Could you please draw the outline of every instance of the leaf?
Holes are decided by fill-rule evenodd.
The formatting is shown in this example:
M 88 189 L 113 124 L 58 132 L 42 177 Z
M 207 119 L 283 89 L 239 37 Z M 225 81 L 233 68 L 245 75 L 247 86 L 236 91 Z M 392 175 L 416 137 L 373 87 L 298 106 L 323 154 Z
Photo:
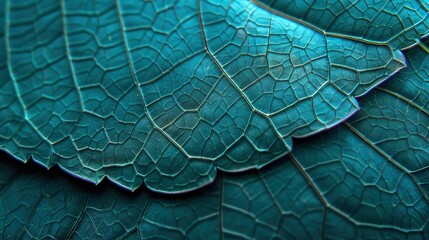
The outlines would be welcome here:
M 428 98 L 421 98 L 428 90 L 429 55 L 421 45 L 408 50 L 406 54 L 409 66 L 387 82 L 360 100 L 362 110 L 346 122 L 330 130 L 309 138 L 298 140 L 291 154 L 259 170 L 246 171 L 239 174 L 220 173 L 213 184 L 192 192 L 173 196 L 154 193 L 142 187 L 131 193 L 106 182 L 99 185 L 83 184 L 72 177 L 64 175 L 58 167 L 47 171 L 33 163 L 21 164 L 5 156 L 0 163 L 0 231 L 2 238 L 67 238 L 163 238 L 167 239 L 188 238 L 194 239 L 247 238 L 315 239 L 319 238 L 384 239 L 427 239 L 429 231 L 429 187 L 428 139 L 429 113 Z M 420 101 L 412 101 L 406 96 L 409 89 L 418 92 Z M 390 93 L 399 86 L 403 90 L 393 95 Z
M 388 81 L 358 101 L 362 109 L 345 123 L 311 137 L 295 140 L 292 153 L 259 170 L 252 170 L 240 173 L 219 173 L 214 183 L 199 190 L 174 196 L 154 193 L 143 187 L 131 193 L 105 182 L 97 186 L 88 185 L 64 174 L 56 167 L 48 171 L 31 162 L 23 165 L 5 155 L 0 162 L 0 233 L 3 238 L 116 238 L 226 238 L 360 238 L 429 239 L 429 173 L 428 152 L 429 138 L 428 81 L 429 57 L 425 40 L 406 52 L 408 68 L 402 70 Z M 0 139 L 2 145 L 15 156 L 25 159 L 30 155 L 43 156 L 50 147 L 25 119 L 21 99 L 16 97 L 14 82 L 8 78 L 8 65 L 1 60 L 0 71 L 5 78 L 0 78 Z M 1 44 L 0 59 L 5 59 L 7 49 Z M 55 13 L 48 5 L 38 10 L 51 14 Z M 4 29 L 0 28 L 0 42 L 4 40 L 3 35 Z M 25 16 L 35 16 L 33 11 Z
M 174 193 L 192 190 L 213 181 L 218 169 L 232 172 L 261 167 L 286 154 L 292 149 L 292 138 L 305 137 L 334 126 L 352 115 L 359 108 L 355 97 L 361 96 L 405 66 L 402 53 L 389 42 L 369 42 L 353 36 L 333 35 L 311 26 L 305 21 L 292 20 L 246 0 L 224 1 L 173 1 L 164 3 L 129 1 L 51 1 L 7 1 L 5 38 L 8 67 L 11 79 L 5 79 L 5 99 L 1 146 L 17 158 L 25 162 L 30 156 L 48 169 L 56 164 L 66 171 L 79 178 L 98 183 L 105 177 L 125 188 L 135 190 L 143 183 L 153 191 Z M 427 14 L 422 14 L 420 5 L 415 8 L 416 16 L 400 15 L 403 20 L 419 29 L 428 22 Z M 385 35 L 411 38 L 405 29 Z M 428 32 L 414 32 L 414 43 Z
M 418 39 L 423 35 L 427 35 L 428 24 L 427 19 L 429 4 L 426 0 L 414 1 L 382 1 L 368 0 L 364 1 L 348 0 L 333 1 L 327 0 L 292 1 L 270 0 L 255 0 L 255 2 L 260 2 L 262 6 L 266 7 L 295 20 L 305 22 L 325 32 L 329 35 L 349 37 L 353 37 L 368 42 L 381 43 L 387 43 L 394 48 L 408 48 L 418 43 Z

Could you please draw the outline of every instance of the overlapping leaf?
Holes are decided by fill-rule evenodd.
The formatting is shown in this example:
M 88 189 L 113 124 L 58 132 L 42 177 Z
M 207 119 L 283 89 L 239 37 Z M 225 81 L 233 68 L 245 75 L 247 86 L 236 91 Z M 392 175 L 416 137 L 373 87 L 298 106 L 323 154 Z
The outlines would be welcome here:
M 206 239 L 231 238 L 329 239 L 360 238 L 371 239 L 429 239 L 429 199 L 428 178 L 429 120 L 427 98 L 422 98 L 428 88 L 429 54 L 420 47 L 415 47 L 407 52 L 409 67 L 364 98 L 360 102 L 362 109 L 355 117 L 329 131 L 299 141 L 290 155 L 264 168 L 236 174 L 221 173 L 213 184 L 197 191 L 178 195 L 158 195 L 142 187 L 132 194 L 108 183 L 95 186 L 82 184 L 73 178 L 64 176 L 59 169 L 47 171 L 34 164 L 22 165 L 12 160 L 2 159 L 0 170 L 0 221 L 1 237 L 6 239 L 20 236 L 24 238 L 63 238 L 67 237 L 89 239 L 108 237 L 117 238 L 152 238 L 175 239 L 179 238 Z M 407 98 L 409 91 L 420 93 Z M 397 93 L 391 94 L 396 88 L 402 88 Z
M 427 0 L 409 1 L 388 1 L 366 0 L 339 0 L 341 1 L 321 0 L 285 1 L 281 0 L 254 0 L 262 5 L 298 21 L 305 22 L 329 35 L 349 37 L 360 39 L 364 41 L 379 43 L 387 43 L 394 48 L 408 48 L 418 43 L 420 36 L 427 34 L 428 25 L 427 18 L 427 13 L 429 8 L 429 4 Z
M 48 168 L 56 164 L 69 173 L 98 184 L 105 176 L 123 187 L 134 190 L 144 182 L 151 189 L 162 192 L 179 192 L 192 190 L 213 181 L 218 169 L 235 172 L 251 168 L 259 168 L 289 152 L 292 147 L 292 137 L 304 137 L 336 125 L 359 109 L 355 97 L 364 94 L 404 66 L 404 59 L 398 48 L 412 45 L 428 32 L 428 17 L 419 1 L 395 4 L 401 9 L 408 9 L 405 13 L 400 12 L 395 19 L 407 23 L 389 32 L 383 32 L 383 37 L 408 40 L 402 45 L 375 37 L 350 36 L 340 27 L 336 28 L 342 34 L 332 34 L 323 27 L 311 27 L 312 19 L 292 19 L 245 0 L 223 1 L 195 1 L 156 2 L 138 1 L 40 1 L 7 1 L 5 39 L 7 52 L 4 57 L 7 61 L 11 79 L 2 79 L 5 93 L 1 109 L 5 110 L 1 135 L 2 147 L 19 159 L 26 160 L 31 155 L 35 160 Z M 392 12 L 392 6 L 377 6 L 378 11 Z M 376 20 L 373 26 L 385 24 Z
M 86 186 L 76 179 L 66 176 L 58 169 L 47 171 L 34 164 L 22 165 L 3 156 L 0 165 L 0 234 L 3 239 L 28 238 L 185 238 L 322 238 L 429 239 L 429 105 L 428 82 L 429 57 L 426 44 L 419 44 L 406 52 L 408 67 L 360 100 L 361 110 L 345 123 L 312 137 L 297 141 L 291 154 L 261 169 L 236 174 L 220 173 L 212 185 L 193 192 L 173 196 L 155 194 L 144 187 L 131 194 L 107 183 L 96 186 Z M 158 89 L 165 111 L 177 111 L 168 103 L 169 98 L 190 108 L 207 102 L 197 102 L 201 93 L 190 89 L 207 89 L 200 84 L 207 78 L 216 78 L 216 74 L 204 75 L 211 69 L 223 69 L 214 84 L 221 85 L 221 79 L 254 108 L 264 115 L 279 105 L 257 104 L 248 90 L 257 83 L 241 88 L 234 68 L 259 61 L 257 50 L 245 47 L 245 41 L 265 36 L 264 18 L 253 19 L 257 25 L 246 28 L 241 26 L 251 10 L 262 11 L 257 5 L 250 4 L 242 11 L 237 11 L 242 5 L 202 2 L 200 7 L 157 2 L 143 4 L 141 9 L 123 2 L 116 6 L 111 4 L 83 5 L 68 1 L 61 5 L 56 2 L 10 1 L 6 13 L 3 4 L 0 13 L 1 24 L 7 28 L 0 28 L 0 56 L 0 145 L 17 158 L 26 159 L 31 155 L 42 164 L 49 167 L 58 162 L 62 168 L 87 180 L 100 181 L 105 174 L 121 185 L 134 189 L 145 179 L 160 180 L 149 175 L 140 176 L 133 173 L 155 167 L 169 173 L 177 167 L 164 158 L 147 165 L 140 165 L 131 158 L 110 158 L 106 156 L 137 156 L 145 143 L 141 141 L 158 132 L 157 139 L 172 138 L 173 131 L 148 130 L 152 122 L 175 122 L 180 129 L 194 119 L 184 115 L 173 119 L 150 118 L 150 104 L 136 101 L 146 88 Z M 366 35 L 362 35 L 358 26 L 353 33 L 344 32 L 349 28 L 335 27 L 335 31 L 316 24 L 318 3 L 309 6 L 307 17 L 286 13 L 300 21 L 280 20 L 292 29 L 303 21 L 315 25 L 305 29 L 315 35 L 321 34 L 341 42 L 363 41 L 357 45 L 398 52 L 394 49 L 410 47 L 426 34 L 426 2 L 410 1 L 390 1 L 384 6 L 374 4 L 378 16 L 365 22 L 371 26 Z M 191 38 L 199 38 L 201 33 L 192 29 L 203 29 L 207 42 L 195 56 L 190 53 L 202 45 L 187 45 L 189 51 L 173 51 L 188 34 L 193 34 Z M 194 185 L 177 186 L 178 179 L 162 180 L 159 187 L 148 186 L 159 191 L 181 191 L 203 185 L 205 180 L 198 179 Z M 267 157 L 266 162 L 238 163 L 231 161 L 214 161 L 215 166 L 228 171 L 262 165 L 275 158 Z M 352 13 L 356 26 L 366 25 L 356 15 L 366 1 L 342 2 L 345 16 Z M 355 88 L 340 79 L 332 84 L 354 95 L 360 95 L 370 88 Z M 179 80 L 187 76 L 186 87 L 163 92 L 159 89 L 170 89 L 167 79 Z M 220 22 L 212 21 L 212 13 L 237 16 Z M 231 36 L 225 23 L 237 27 L 236 36 Z M 242 34 L 258 28 L 262 31 L 242 39 Z M 363 54 L 358 46 L 354 53 L 364 57 L 372 56 L 373 51 Z M 191 75 L 184 65 L 199 66 Z M 309 125 L 298 129 L 299 135 L 306 135 Z M 193 26 L 195 17 L 208 26 Z M 214 40 L 218 36 L 231 37 L 231 45 L 224 39 Z M 230 97 L 227 87 L 217 95 Z M 162 153 L 173 156 L 172 148 L 165 148 Z M 87 135 L 74 132 L 79 128 L 87 130 Z M 152 144 L 151 149 L 156 149 L 166 142 Z M 152 36 L 143 36 L 142 32 L 152 34 L 147 29 L 155 29 Z M 165 41 L 162 50 L 153 47 Z M 239 46 L 243 55 L 233 55 Z M 390 25 L 379 33 L 375 28 Z M 11 41 L 11 34 L 23 42 Z M 207 11 L 207 15 L 198 15 L 198 10 Z M 395 69 L 388 69 L 383 76 L 389 75 Z M 321 12 L 335 10 L 322 7 Z M 370 45 L 383 42 L 378 48 Z M 231 54 L 222 54 L 227 47 Z M 176 11 L 179 6 L 188 11 Z M 345 79 L 357 79 L 346 74 Z M 214 167 L 208 175 L 214 177 Z M 176 16 L 166 22 L 167 16 Z M 396 19 L 384 22 L 379 19 Z M 119 17 L 112 10 L 120 11 Z M 291 37 L 299 36 L 298 30 Z M 349 53 L 346 49 L 339 56 Z

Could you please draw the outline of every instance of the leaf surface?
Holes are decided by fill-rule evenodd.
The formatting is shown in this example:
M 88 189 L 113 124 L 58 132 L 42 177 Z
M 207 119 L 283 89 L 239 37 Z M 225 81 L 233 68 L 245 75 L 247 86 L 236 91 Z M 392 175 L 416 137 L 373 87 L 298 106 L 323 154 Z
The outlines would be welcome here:
M 193 192 L 176 195 L 157 194 L 145 188 L 140 188 L 132 194 L 106 182 L 96 186 L 83 184 L 64 174 L 57 168 L 47 171 L 32 162 L 23 165 L 9 158 L 1 162 L 0 175 L 0 226 L 3 236 L 17 237 L 96 238 L 110 237 L 121 238 L 190 238 L 213 239 L 250 238 L 313 239 L 324 238 L 425 239 L 429 237 L 429 196 L 428 181 L 429 171 L 427 159 L 429 118 L 427 105 L 408 103 L 410 99 L 400 94 L 392 95 L 393 87 L 407 82 L 418 88 L 420 93 L 425 91 L 428 81 L 424 76 L 429 68 L 429 54 L 418 46 L 406 51 L 409 67 L 360 100 L 361 110 L 352 118 L 332 129 L 297 142 L 292 153 L 261 169 L 248 171 L 239 174 L 220 173 L 213 184 Z
M 258 3 L 267 8 L 285 15 L 290 18 L 306 22 L 312 26 L 319 29 L 329 35 L 337 35 L 349 37 L 372 42 L 387 43 L 394 48 L 408 48 L 418 43 L 418 39 L 423 35 L 427 35 L 429 3 L 425 0 L 411 1 L 388 1 L 366 0 L 342 0 L 338 1 L 322 0 L 286 1 L 278 0 L 254 0 Z
M 3 79 L 9 87 L 3 109 L 11 115 L 1 119 L 9 123 L 2 133 L 3 148 L 25 162 L 31 155 L 39 163 L 49 168 L 55 164 L 75 176 L 98 184 L 105 177 L 128 189 L 135 190 L 143 183 L 154 191 L 175 193 L 187 191 L 206 185 L 215 178 L 217 169 L 234 172 L 261 167 L 286 154 L 292 149 L 292 137 L 305 137 L 336 125 L 352 115 L 359 107 L 355 97 L 363 95 L 405 66 L 402 53 L 387 42 L 364 41 L 351 37 L 332 35 L 311 26 L 304 20 L 290 19 L 245 0 L 225 1 L 193 1 L 160 2 L 98 1 L 91 3 L 84 1 L 8 1 L 5 34 L 6 51 L 5 55 L 11 80 Z M 426 15 L 418 15 L 409 20 L 417 21 L 416 28 L 427 21 Z M 416 41 L 427 33 L 418 32 L 413 35 Z M 407 34 L 399 31 L 391 36 Z
M 392 24 L 408 30 L 395 30 L 395 36 L 378 38 L 363 37 L 357 34 L 349 37 L 308 26 L 311 20 L 289 20 L 293 12 L 283 15 L 244 1 L 227 4 L 205 1 L 198 5 L 180 5 L 180 1 L 173 3 L 145 2 L 139 8 L 126 2 L 94 4 L 67 1 L 63 2 L 0 1 L 0 146 L 19 160 L 27 160 L 31 155 L 39 164 L 30 162 L 24 165 L 2 153 L 0 164 L 0 236 L 5 239 L 28 238 L 90 239 L 101 238 L 200 238 L 204 239 L 231 238 L 258 238 L 313 239 L 322 238 L 429 239 L 429 120 L 428 83 L 429 59 L 427 40 L 418 40 L 428 33 L 418 30 L 426 21 L 425 14 L 397 14 L 403 23 L 413 20 L 415 25 Z M 274 30 L 288 25 L 295 33 L 279 35 L 295 38 L 302 31 L 307 32 L 293 41 L 282 41 L 289 51 L 307 41 L 306 36 L 326 38 L 328 49 L 335 49 L 326 61 L 343 61 L 330 66 L 326 81 L 340 89 L 362 109 L 336 128 L 328 124 L 319 129 L 309 122 L 290 132 L 291 136 L 307 136 L 327 127 L 332 129 L 312 136 L 295 140 L 292 152 L 286 156 L 280 156 L 290 150 L 283 145 L 276 154 L 272 147 L 264 157 L 255 146 L 279 139 L 280 128 L 270 131 L 265 128 L 248 127 L 241 138 L 252 144 L 253 150 L 233 144 L 224 155 L 237 157 L 212 161 L 208 171 L 205 160 L 200 162 L 195 158 L 188 159 L 181 173 L 169 178 L 170 171 L 177 171 L 177 148 L 172 139 L 194 134 L 198 126 L 182 107 L 205 106 L 212 95 L 214 106 L 221 106 L 213 95 L 218 90 L 217 100 L 228 97 L 224 104 L 230 103 L 219 116 L 229 116 L 229 120 L 216 120 L 222 128 L 229 121 L 240 127 L 236 111 L 251 108 L 251 118 L 260 124 L 273 120 L 261 117 L 279 105 L 257 103 L 247 91 L 257 83 L 242 88 L 236 76 L 242 74 L 259 74 L 255 66 L 247 66 L 248 73 L 237 72 L 231 65 L 242 67 L 259 61 L 258 50 L 244 46 L 258 46 L 245 41 L 254 38 L 259 44 L 271 39 L 264 29 Z M 359 56 L 363 59 L 378 53 L 399 60 L 395 68 L 372 69 L 371 78 L 361 77 L 368 84 L 356 85 L 359 78 L 340 67 L 348 64 L 360 68 L 362 63 L 350 60 Z M 131 193 L 106 182 L 93 186 L 66 175 L 63 170 L 90 181 L 99 182 L 105 176 L 122 186 L 136 191 Z M 418 1 L 392 1 L 400 9 L 418 13 L 423 9 Z M 396 71 L 404 61 L 398 48 L 411 48 L 405 52 L 407 67 L 371 92 L 365 93 Z M 164 104 L 154 108 L 140 97 L 147 98 L 145 89 L 154 90 Z M 174 112 L 174 105 L 184 112 L 167 119 L 153 117 L 157 110 Z M 233 171 L 262 166 L 276 158 L 280 158 L 266 167 L 239 173 L 219 172 L 214 180 L 216 168 Z M 213 180 L 212 184 L 201 189 L 176 195 L 157 194 L 152 191 L 179 192 L 197 188 Z M 302 67 L 320 67 L 322 57 L 305 62 Z M 142 164 L 132 157 L 146 154 L 151 160 Z M 223 48 L 238 49 L 239 55 L 222 54 Z M 257 31 L 236 45 L 243 32 Z M 322 102 L 334 106 L 337 99 L 329 98 Z M 311 48 L 303 48 L 298 56 L 308 55 Z M 327 117 L 336 124 L 335 116 L 328 110 Z M 215 88 L 202 84 L 212 78 Z M 267 19 L 279 21 L 278 25 L 264 23 Z M 207 141 L 196 141 L 196 146 L 203 148 Z M 155 175 L 141 174 L 149 169 L 154 169 Z M 369 60 L 376 63 L 384 59 L 375 57 Z M 212 21 L 214 12 L 222 21 Z M 230 35 L 231 28 L 236 28 L 237 36 Z M 172 46 L 174 38 L 182 49 Z M 166 129 L 155 125 L 168 122 Z M 167 131 L 172 125 L 181 131 Z M 185 39 L 194 40 L 184 48 Z M 303 74 L 296 81 L 303 81 L 307 76 Z M 144 180 L 147 186 L 137 189 Z M 214 155 L 216 148 L 205 153 Z M 353 97 L 367 94 L 356 101 Z M 151 137 L 158 140 L 149 145 Z M 47 171 L 39 165 L 53 168 Z M 132 158 L 111 157 L 125 155 Z M 199 98 L 203 92 L 208 98 Z M 229 131 L 218 132 L 228 136 Z M 259 161 L 248 162 L 253 157 Z

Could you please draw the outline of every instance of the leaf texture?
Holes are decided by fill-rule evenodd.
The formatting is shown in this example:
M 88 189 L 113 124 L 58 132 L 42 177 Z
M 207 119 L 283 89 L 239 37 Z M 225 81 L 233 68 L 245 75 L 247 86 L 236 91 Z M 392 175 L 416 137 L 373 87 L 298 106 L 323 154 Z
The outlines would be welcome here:
M 30 162 L 23 165 L 3 153 L 0 164 L 0 238 L 145 239 L 216 239 L 220 238 L 337 239 L 429 239 L 429 59 L 427 33 L 427 1 L 390 1 L 385 3 L 362 1 L 330 3 L 323 1 L 288 2 L 263 2 L 271 7 L 245 1 L 158 2 L 104 1 L 91 3 L 84 1 L 0 1 L 0 147 L 23 162 L 32 157 L 38 164 Z M 116 184 L 135 191 L 131 193 L 106 182 L 94 186 L 63 174 L 64 170 L 79 178 L 98 183 L 106 176 Z M 153 191 L 173 193 L 193 190 L 212 181 L 211 185 L 194 191 L 175 195 L 158 194 Z M 407 66 L 381 85 L 375 87 L 404 66 L 405 61 Z M 306 106 L 306 101 L 318 102 L 320 107 Z M 299 95 L 285 94 L 287 89 L 294 90 Z M 342 26 L 342 22 L 350 23 L 353 29 Z M 249 168 L 257 168 L 245 172 L 233 173 Z M 292 149 L 291 136 L 296 138 Z
M 423 102 L 410 104 L 410 98 L 406 97 L 407 88 L 400 87 L 406 92 L 390 94 L 396 87 L 406 83 L 422 94 L 427 90 L 428 79 L 424 77 L 429 69 L 429 54 L 419 45 L 405 52 L 410 66 L 360 100 L 361 110 L 352 118 L 332 129 L 311 137 L 299 140 L 291 154 L 259 170 L 246 171 L 239 174 L 220 173 L 213 184 L 193 192 L 176 195 L 157 194 L 142 187 L 132 194 L 106 182 L 97 186 L 83 184 L 65 175 L 57 168 L 47 171 L 33 163 L 21 164 L 11 159 L 2 159 L 0 171 L 0 230 L 2 238 L 62 238 L 69 237 L 73 239 L 116 238 L 175 239 L 180 238 L 203 239 L 241 239 L 268 238 L 291 239 L 342 239 L 346 238 L 385 239 L 425 239 L 429 237 L 429 223 L 428 154 L 429 124 L 428 105 Z M 379 131 L 378 135 L 372 133 Z
M 153 191 L 174 193 L 188 191 L 205 185 L 215 178 L 217 169 L 234 172 L 261 167 L 286 154 L 292 149 L 292 138 L 306 137 L 338 124 L 352 115 L 359 107 L 355 97 L 362 95 L 405 66 L 403 56 L 396 44 L 387 41 L 332 34 L 310 25 L 311 20 L 293 19 L 246 0 L 222 1 L 195 1 L 166 2 L 114 1 L 7 1 L 5 37 L 5 57 L 11 79 L 4 79 L 5 85 L 10 85 L 3 107 L 8 113 L 2 120 L 7 122 L 1 138 L 3 148 L 25 162 L 31 155 L 39 163 L 49 168 L 55 164 L 75 176 L 96 183 L 106 177 L 123 187 L 134 191 L 144 182 Z M 426 34 L 427 14 L 422 13 L 423 6 L 417 2 L 397 4 L 417 14 L 399 14 L 400 19 L 408 23 L 383 37 L 414 39 L 414 43 Z M 378 10 L 390 12 L 392 7 L 388 4 Z M 409 26 L 415 27 L 416 32 L 409 33 Z
M 255 0 L 255 2 L 261 3 L 273 10 L 282 13 L 291 18 L 296 20 L 305 22 L 329 35 L 337 35 L 355 38 L 370 42 L 381 43 L 387 43 L 394 48 L 408 48 L 418 43 L 421 35 L 427 35 L 428 21 L 427 23 L 429 3 L 425 0 L 417 1 L 388 1 L 366 0 L 342 0 L 338 1 L 322 0 L 287 1 L 277 0 Z

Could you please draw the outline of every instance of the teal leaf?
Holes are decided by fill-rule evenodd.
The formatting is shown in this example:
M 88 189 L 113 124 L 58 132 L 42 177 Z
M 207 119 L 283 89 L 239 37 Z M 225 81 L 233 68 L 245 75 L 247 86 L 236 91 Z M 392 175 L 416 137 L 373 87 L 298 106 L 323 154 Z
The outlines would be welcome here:
M 143 183 L 153 191 L 174 193 L 189 191 L 212 182 L 218 169 L 233 172 L 262 167 L 288 153 L 292 148 L 292 138 L 302 138 L 332 127 L 348 118 L 360 108 L 355 98 L 363 95 L 405 66 L 404 57 L 396 45 L 388 41 L 365 40 L 354 36 L 334 35 L 308 24 L 312 21 L 293 19 L 246 0 L 224 1 L 173 1 L 164 3 L 129 1 L 45 1 L 6 1 L 4 37 L 6 46 L 4 54 L 10 79 L 3 79 L 7 94 L 2 109 L 7 112 L 1 120 L 6 123 L 1 132 L 1 146 L 21 161 L 25 161 L 32 156 L 35 161 L 48 168 L 57 164 L 65 171 L 77 177 L 97 184 L 106 177 L 121 186 L 134 191 Z M 403 21 L 410 22 L 418 29 L 428 21 L 417 3 L 410 6 L 404 3 L 402 7 L 420 13 L 413 17 L 398 14 Z M 428 33 L 426 28 L 409 35 L 409 23 L 400 31 L 382 34 L 384 36 L 412 38 L 416 42 Z
M 366 0 L 357 1 L 347 0 L 334 1 L 326 0 L 285 1 L 279 0 L 254 0 L 264 7 L 277 12 L 297 21 L 303 21 L 329 35 L 349 37 L 369 42 L 382 43 L 388 43 L 391 47 L 400 49 L 407 48 L 419 43 L 419 38 L 423 35 L 427 35 L 429 2 L 425 0 L 409 1 L 388 1 Z
M 104 238 L 119 238 L 124 239 L 147 238 L 178 239 L 182 238 L 201 239 L 237 238 L 258 239 L 345 239 L 429 239 L 429 167 L 428 159 L 429 119 L 427 99 L 419 102 L 406 97 L 407 87 L 401 87 L 402 93 L 390 94 L 396 87 L 405 84 L 423 94 L 427 91 L 428 78 L 424 78 L 429 70 L 429 53 L 424 50 L 425 46 L 417 46 L 405 52 L 410 67 L 404 69 L 387 82 L 376 89 L 360 100 L 361 110 L 350 119 L 336 127 L 311 137 L 298 140 L 292 153 L 259 170 L 252 170 L 240 173 L 219 173 L 213 184 L 189 193 L 174 195 L 158 194 L 143 187 L 131 193 L 105 181 L 99 185 L 85 184 L 66 174 L 56 167 L 48 171 L 31 162 L 24 165 L 4 155 L 0 164 L 0 237 L 5 238 L 81 238 L 85 239 Z
M 390 1 L 383 5 L 369 1 L 326 6 L 324 1 L 310 6 L 306 17 L 298 17 L 294 11 L 234 0 L 227 4 L 205 1 L 196 4 L 148 2 L 75 2 L 0 1 L 0 147 L 10 154 L 1 154 L 0 164 L 0 235 L 2 239 L 53 238 L 57 239 L 136 238 L 192 239 L 245 238 L 315 239 L 320 238 L 429 239 L 429 105 L 428 88 L 429 55 L 427 40 L 419 39 L 427 34 L 427 1 Z M 305 108 L 294 116 L 308 121 L 293 130 L 281 129 L 274 118 L 264 118 L 264 114 L 281 109 L 281 103 L 259 104 L 257 99 L 275 97 L 248 90 L 260 83 L 280 79 L 292 65 L 294 72 L 302 66 L 305 74 L 295 74 L 297 84 L 323 79 L 336 91 L 324 92 L 323 87 L 310 97 L 323 97 L 321 108 Z M 224 160 L 204 161 L 192 158 L 181 161 L 173 140 L 202 137 L 194 145 L 201 155 L 216 154 L 215 141 L 226 142 L 237 136 L 229 123 L 239 126 L 245 117 L 239 114 L 249 108 L 252 112 L 247 129 L 242 129 L 242 136 L 225 151 Z M 268 68 L 279 75 L 259 77 L 262 71 L 259 44 L 265 41 L 285 53 L 273 59 L 295 56 L 282 69 Z M 219 117 L 196 113 L 218 124 L 208 135 L 194 116 L 185 111 L 197 107 L 220 110 Z M 317 17 L 328 16 L 330 11 L 346 14 L 340 17 L 356 27 L 353 32 L 334 24 L 336 30 L 324 29 Z M 322 52 L 308 38 L 324 39 L 327 55 L 311 58 Z M 105 181 L 96 186 L 79 181 L 75 177 L 98 183 L 105 177 L 134 192 L 130 192 Z M 349 101 L 361 109 L 351 117 L 341 106 Z M 328 75 L 307 76 L 317 69 L 323 69 L 323 57 L 329 64 Z M 257 76 L 258 81 L 243 86 L 239 76 Z M 300 137 L 291 144 L 269 145 L 270 141 L 285 142 L 288 137 Z M 367 17 L 375 8 L 376 17 L 362 21 L 360 11 Z M 274 31 L 286 26 L 294 33 L 278 33 Z M 368 63 L 382 65 L 365 72 Z M 153 191 L 172 193 L 194 190 L 174 195 L 159 194 Z M 323 120 L 311 122 L 311 113 Z M 34 159 L 23 165 L 8 155 L 23 161 Z M 361 26 L 367 27 L 368 34 L 362 35 Z M 215 182 L 201 189 L 193 190 L 211 181 Z M 137 161 L 143 156 L 150 158 L 148 162 Z M 154 99 L 149 104 L 139 98 Z M 228 130 L 215 132 L 224 126 Z M 255 168 L 244 172 L 232 172 Z

